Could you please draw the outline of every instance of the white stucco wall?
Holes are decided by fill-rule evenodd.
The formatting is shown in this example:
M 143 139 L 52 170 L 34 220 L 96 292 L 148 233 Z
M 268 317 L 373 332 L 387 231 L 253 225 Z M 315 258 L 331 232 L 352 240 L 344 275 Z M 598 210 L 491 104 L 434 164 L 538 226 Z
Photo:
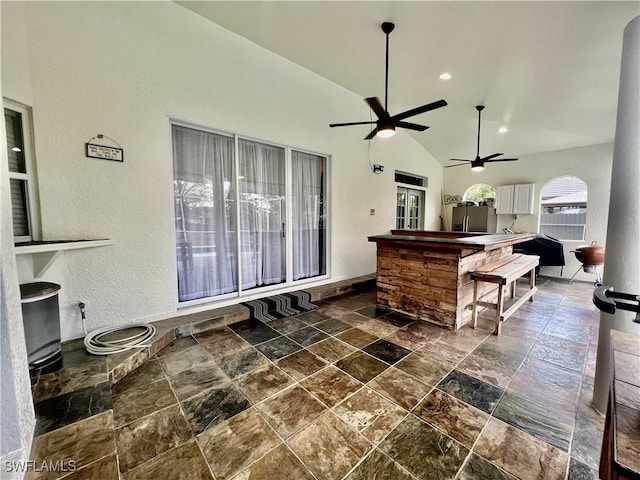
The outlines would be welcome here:
M 113 246 L 64 253 L 42 279 L 62 284 L 60 303 L 63 340 L 82 336 L 77 306 L 80 300 L 87 304 L 89 328 L 161 318 L 176 311 L 176 297 L 172 203 L 172 166 L 169 117 L 332 155 L 331 200 L 332 204 L 331 281 L 374 272 L 376 247 L 365 239 L 368 235 L 384 233 L 394 227 L 396 185 L 392 182 L 394 168 L 429 177 L 425 229 L 437 228 L 443 172 L 441 166 L 403 131 L 389 140 L 374 139 L 371 146 L 372 162 L 385 165 L 385 173 L 376 176 L 368 169 L 366 127 L 328 129 L 328 123 L 368 118 L 368 108 L 360 97 L 170 2 L 25 2 L 2 2 L 3 43 L 2 58 L 4 97 L 33 106 L 35 141 L 44 239 L 110 238 L 116 242 Z M 83 144 L 100 132 L 116 140 L 124 147 L 124 164 L 85 158 Z M 19 257 L 20 282 L 33 280 L 29 257 Z
M 486 183 L 494 187 L 524 183 L 535 183 L 534 213 L 530 215 L 519 215 L 513 229 L 532 232 L 538 232 L 541 190 L 546 183 L 554 178 L 567 175 L 579 177 L 587 184 L 588 192 L 587 220 L 585 241 L 563 241 L 566 266 L 562 276 L 569 279 L 581 265 L 570 251 L 580 245 L 594 241 L 604 246 L 606 237 L 613 150 L 613 144 L 600 145 L 521 156 L 517 162 L 496 163 L 488 166 L 481 172 L 472 172 L 470 168 L 460 167 L 445 170 L 444 190 L 447 195 L 458 194 L 462 196 L 466 189 L 475 183 Z M 499 215 L 497 232 L 501 232 L 504 227 L 510 226 L 514 219 L 514 215 Z M 542 273 L 552 276 L 560 276 L 560 267 L 542 267 Z M 595 275 L 580 272 L 575 279 L 589 281 L 595 281 Z M 448 219 L 450 223 L 452 205 L 447 208 Z

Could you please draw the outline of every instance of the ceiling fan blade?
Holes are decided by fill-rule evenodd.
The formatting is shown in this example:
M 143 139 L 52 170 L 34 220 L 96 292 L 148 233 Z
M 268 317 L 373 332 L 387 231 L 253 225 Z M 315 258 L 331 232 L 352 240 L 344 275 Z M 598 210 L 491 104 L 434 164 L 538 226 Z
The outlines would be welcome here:
M 371 140 L 375 135 L 376 137 L 377 131 L 378 133 L 378 128 L 377 127 L 369 133 L 364 139 L 367 140 Z
M 388 113 L 384 110 L 380 102 L 377 97 L 370 97 L 364 99 L 377 116 L 379 118 L 386 118 L 388 117 Z
M 359 122 L 339 123 L 331 124 L 328 126 L 333 127 L 339 127 L 357 125 L 374 124 L 377 122 L 373 121 L 367 121 L 365 122 Z
M 495 153 L 493 154 L 482 158 L 480 159 L 484 161 L 489 160 L 504 154 L 505 153 Z
M 517 158 L 505 158 L 501 159 L 496 159 L 484 160 L 485 164 L 487 162 L 500 162 L 511 161 L 515 161 L 519 159 Z
M 447 160 L 451 161 L 468 162 L 469 162 L 469 163 L 473 161 L 473 160 L 462 159 L 452 158 L 453 159 L 449 159 Z
M 413 123 L 398 121 L 397 123 L 396 121 L 396 126 L 412 130 L 421 131 L 423 131 L 429 128 L 428 126 L 425 126 Z
M 418 107 L 398 114 L 391 117 L 392 120 L 401 120 L 413 116 L 448 105 L 446 101 L 443 99 L 435 102 Z
M 460 163 L 458 164 L 445 166 L 444 168 L 449 168 L 465 165 L 465 166 L 469 164 L 466 163 Z

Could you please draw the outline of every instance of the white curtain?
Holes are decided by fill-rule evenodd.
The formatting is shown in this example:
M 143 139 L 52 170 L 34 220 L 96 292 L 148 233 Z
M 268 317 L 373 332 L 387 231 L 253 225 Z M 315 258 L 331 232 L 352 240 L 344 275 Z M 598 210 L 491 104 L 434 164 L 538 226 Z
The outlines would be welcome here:
M 236 243 L 235 230 L 236 221 L 234 155 L 234 142 L 233 138 L 174 125 L 172 129 L 174 169 L 174 187 L 179 301 L 187 301 L 237 291 Z
M 324 207 L 323 203 L 324 195 L 324 186 L 323 177 L 326 158 L 297 151 L 292 151 L 292 203 L 293 221 L 292 225 L 293 243 L 293 279 L 296 280 L 325 274 L 325 250 Z
M 284 227 L 285 217 L 285 152 L 282 148 L 247 140 L 239 139 L 240 240 L 242 277 L 241 281 L 243 290 L 261 286 L 281 283 L 286 280 Z

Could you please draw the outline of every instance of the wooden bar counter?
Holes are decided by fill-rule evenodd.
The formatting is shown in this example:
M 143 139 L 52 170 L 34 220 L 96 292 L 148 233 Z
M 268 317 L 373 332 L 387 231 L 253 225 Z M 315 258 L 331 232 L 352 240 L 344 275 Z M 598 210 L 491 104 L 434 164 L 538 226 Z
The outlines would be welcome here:
M 438 324 L 456 330 L 472 319 L 473 283 L 468 272 L 488 263 L 496 261 L 511 254 L 513 245 L 533 239 L 535 235 L 481 234 L 473 235 L 460 232 L 394 231 L 392 235 L 368 236 L 368 240 L 377 244 L 377 301 L 378 305 Z M 481 295 L 489 292 L 495 285 L 483 285 Z

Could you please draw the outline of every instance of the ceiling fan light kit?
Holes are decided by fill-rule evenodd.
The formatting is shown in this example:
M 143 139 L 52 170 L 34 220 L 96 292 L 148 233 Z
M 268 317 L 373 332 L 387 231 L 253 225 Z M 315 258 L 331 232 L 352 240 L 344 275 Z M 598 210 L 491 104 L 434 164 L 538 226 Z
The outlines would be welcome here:
M 357 125 L 375 125 L 375 127 L 365 138 L 365 140 L 370 140 L 375 136 L 386 138 L 393 136 L 397 127 L 403 128 L 416 131 L 424 131 L 430 127 L 403 121 L 407 118 L 446 106 L 447 102 L 443 99 L 391 116 L 388 110 L 388 85 L 389 63 L 389 34 L 394 30 L 395 26 L 392 22 L 385 22 L 380 26 L 386 37 L 385 76 L 385 101 L 384 108 L 377 97 L 370 97 L 365 99 L 366 102 L 377 117 L 377 121 L 371 121 L 340 123 L 330 124 L 330 128 Z
M 452 161 L 464 162 L 453 165 L 446 166 L 445 168 L 450 168 L 470 164 L 472 171 L 477 172 L 482 171 L 486 163 L 498 162 L 515 161 L 519 158 L 495 158 L 504 154 L 502 153 L 496 153 L 483 157 L 479 157 L 481 122 L 481 112 L 486 108 L 482 105 L 478 105 L 475 107 L 478 112 L 477 148 L 475 160 L 461 159 L 448 159 Z

